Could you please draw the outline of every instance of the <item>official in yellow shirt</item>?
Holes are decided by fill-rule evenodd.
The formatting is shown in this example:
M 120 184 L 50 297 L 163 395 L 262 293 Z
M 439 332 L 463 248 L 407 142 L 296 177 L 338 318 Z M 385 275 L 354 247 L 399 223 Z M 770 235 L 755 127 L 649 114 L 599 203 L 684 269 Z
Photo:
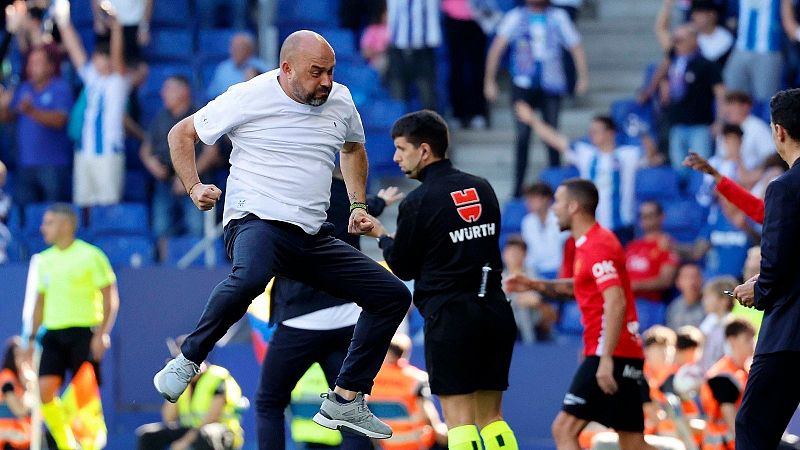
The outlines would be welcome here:
M 115 275 L 105 254 L 96 247 L 76 238 L 77 217 L 71 206 L 66 204 L 53 204 L 46 212 L 40 229 L 45 241 L 52 246 L 39 255 L 37 264 L 38 276 L 38 292 L 30 341 L 34 340 L 41 325 L 46 329 L 41 339 L 42 351 L 39 369 L 39 387 L 44 419 L 60 450 L 76 448 L 75 439 L 65 417 L 64 410 L 57 395 L 68 369 L 73 376 L 85 361 L 90 361 L 94 366 L 96 375 L 100 381 L 99 363 L 110 344 L 109 334 L 114 324 L 119 304 Z

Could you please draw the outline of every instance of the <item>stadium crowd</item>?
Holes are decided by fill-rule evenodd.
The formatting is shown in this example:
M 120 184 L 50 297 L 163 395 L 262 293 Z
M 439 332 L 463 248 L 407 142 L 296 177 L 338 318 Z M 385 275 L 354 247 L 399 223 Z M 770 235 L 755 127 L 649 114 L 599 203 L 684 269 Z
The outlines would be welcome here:
M 688 429 L 696 446 L 723 449 L 734 431 L 730 407 L 738 405 L 760 323 L 759 313 L 740 306 L 724 294 L 759 271 L 761 217 L 750 196 L 762 199 L 768 184 L 788 168 L 774 151 L 767 102 L 780 89 L 800 85 L 800 5 L 791 0 L 665 0 L 654 22 L 655 36 L 664 52 L 632 99 L 618 101 L 610 114 L 600 113 L 587 124 L 585 138 L 570 139 L 575 130 L 559 131 L 559 115 L 564 98 L 591 90 L 590 72 L 576 22 L 582 1 L 526 0 L 505 13 L 494 0 L 388 0 L 384 2 L 341 0 L 336 45 L 352 47 L 353 55 L 343 50 L 343 78 L 353 84 L 355 70 L 372 71 L 404 111 L 420 106 L 442 112 L 462 129 L 492 127 L 491 105 L 498 100 L 498 74 L 505 51 L 510 52 L 511 107 L 516 117 L 514 196 L 505 204 L 501 241 L 505 271 L 554 280 L 570 265 L 575 243 L 560 228 L 551 207 L 554 189 L 571 175 L 593 180 L 599 191 L 598 221 L 623 241 L 644 342 L 651 402 L 645 405 L 648 434 L 684 439 Z M 4 52 L 12 67 L 0 89 L 0 120 L 5 124 L 0 166 L 0 263 L 21 261 L 47 247 L 37 231 L 47 203 L 68 202 L 79 208 L 77 233 L 106 251 L 114 266 L 174 262 L 203 235 L 203 215 L 193 205 L 172 168 L 167 135 L 172 126 L 229 87 L 269 70 L 257 55 L 255 38 L 248 31 L 252 15 L 245 0 L 230 2 L 198 1 L 190 6 L 198 18 L 190 30 L 178 18 L 158 16 L 175 12 L 161 0 L 72 3 L 16 0 L 6 8 Z M 575 303 L 525 293 L 510 295 L 521 342 L 547 341 L 559 334 L 580 334 L 581 326 Z M 222 141 L 212 146 L 197 143 L 198 170 L 204 180 L 224 181 L 231 142 Z M 19 367 L 12 344 L 8 352 L 2 400 L 12 406 L 29 374 Z M 531 185 L 528 158 L 532 135 L 547 145 L 549 165 Z M 180 44 L 187 35 L 205 45 L 216 38 L 214 49 L 199 48 L 206 71 L 185 63 L 195 57 Z M 596 429 L 584 438 L 588 446 L 607 442 L 606 432 Z M 447 64 L 450 76 L 444 89 L 436 77 L 439 64 Z M 429 428 L 426 440 L 442 442 L 440 434 Z M 437 58 L 442 45 L 447 45 L 447 60 Z M 402 361 L 403 348 L 395 351 L 393 362 Z M 228 14 L 210 13 L 223 4 Z M 357 100 L 360 87 L 350 84 Z

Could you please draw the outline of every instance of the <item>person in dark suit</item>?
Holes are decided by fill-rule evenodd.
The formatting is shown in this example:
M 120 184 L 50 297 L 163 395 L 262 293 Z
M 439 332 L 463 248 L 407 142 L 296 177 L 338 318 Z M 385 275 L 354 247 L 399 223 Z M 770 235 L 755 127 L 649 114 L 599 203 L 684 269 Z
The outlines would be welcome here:
M 800 162 L 800 88 L 778 92 L 770 101 L 772 134 L 779 154 L 790 167 L 787 172 L 769 184 L 765 198 L 765 214 L 761 247 L 762 257 L 760 273 L 736 288 L 734 294 L 741 304 L 765 311 L 756 351 L 742 404 L 735 421 L 736 450 L 775 449 L 800 401 L 800 386 L 797 375 L 800 370 L 800 333 L 797 328 L 800 317 L 800 280 L 797 276 L 797 270 L 800 265 Z

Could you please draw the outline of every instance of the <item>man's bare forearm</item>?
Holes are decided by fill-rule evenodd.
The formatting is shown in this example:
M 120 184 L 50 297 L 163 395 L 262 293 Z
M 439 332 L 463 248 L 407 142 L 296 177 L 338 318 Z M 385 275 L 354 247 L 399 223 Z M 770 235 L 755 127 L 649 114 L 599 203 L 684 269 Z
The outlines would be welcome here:
M 558 280 L 546 281 L 542 281 L 542 289 L 537 290 L 546 297 L 555 298 L 560 298 L 565 299 L 574 297 L 574 284 L 573 279 L 556 279 Z
M 601 356 L 607 357 L 611 357 L 618 343 L 621 334 L 625 316 L 626 302 L 623 289 L 617 286 L 608 288 L 603 292 L 604 304 L 603 318 L 604 328 L 604 345 Z
M 368 171 L 368 162 L 366 150 L 363 143 L 346 143 L 340 155 L 341 167 L 342 173 L 348 193 L 349 202 L 366 202 L 366 182 Z
M 182 120 L 171 129 L 168 135 L 168 140 L 170 151 L 170 155 L 176 175 L 178 176 L 187 192 L 188 193 L 194 185 L 200 182 L 195 159 L 195 144 L 199 141 L 193 122 L 193 115 Z

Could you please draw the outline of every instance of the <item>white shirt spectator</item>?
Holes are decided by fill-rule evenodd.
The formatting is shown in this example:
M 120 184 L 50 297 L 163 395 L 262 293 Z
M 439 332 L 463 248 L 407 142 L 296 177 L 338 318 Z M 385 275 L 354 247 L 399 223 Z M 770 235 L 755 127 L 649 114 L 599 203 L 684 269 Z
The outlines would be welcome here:
M 390 40 L 393 47 L 400 49 L 411 49 L 434 48 L 441 46 L 442 34 L 440 19 L 439 0 L 387 0 L 387 12 Z
M 715 314 L 708 314 L 698 327 L 705 337 L 705 345 L 703 350 L 701 366 L 705 372 L 722 357 L 725 355 L 725 323 L 730 315 L 720 317 Z
M 124 153 L 125 138 L 124 119 L 131 84 L 125 76 L 115 73 L 105 76 L 101 76 L 90 62 L 79 69 L 78 73 L 84 83 L 86 91 L 86 100 L 80 150 L 87 155 L 106 155 L 116 153 Z
M 740 126 L 743 132 L 741 149 L 742 159 L 746 169 L 751 170 L 758 168 L 763 162 L 768 157 L 776 151 L 773 143 L 771 130 L 768 124 L 759 118 L 751 114 L 744 121 Z M 718 135 L 716 145 L 718 150 L 717 155 L 722 156 L 727 155 L 723 137 Z
M 569 162 L 577 167 L 581 177 L 593 181 L 597 187 L 599 195 L 599 202 L 596 214 L 598 222 L 606 228 L 612 229 L 633 224 L 636 216 L 635 209 L 635 180 L 642 152 L 640 148 L 635 146 L 621 146 L 609 153 L 602 152 L 596 147 L 588 143 L 579 141 L 574 143 L 566 155 Z
M 145 10 L 145 0 L 110 0 L 113 6 L 117 18 L 120 24 L 124 26 L 138 26 L 143 18 Z
M 316 107 L 296 102 L 287 95 L 279 85 L 277 69 L 233 86 L 194 114 L 194 123 L 199 137 L 205 144 L 213 144 L 225 133 L 233 143 L 223 218 L 224 224 L 252 213 L 262 219 L 281 221 L 297 225 L 310 234 L 315 234 L 325 220 L 329 202 L 332 173 L 336 154 L 346 142 L 364 143 L 365 139 L 363 126 L 347 86 L 334 83 L 328 99 L 323 105 Z
M 563 248 L 569 232 L 561 232 L 556 215 L 550 210 L 543 224 L 537 213 L 530 213 L 525 216 L 521 225 L 521 234 L 528 248 L 525 264 L 526 268 L 529 272 L 538 276 L 557 274 L 561 266 L 563 255 Z
M 718 25 L 715 30 L 710 34 L 699 33 L 697 36 L 701 54 L 710 61 L 717 61 L 731 49 L 734 43 L 733 35 L 728 30 Z

